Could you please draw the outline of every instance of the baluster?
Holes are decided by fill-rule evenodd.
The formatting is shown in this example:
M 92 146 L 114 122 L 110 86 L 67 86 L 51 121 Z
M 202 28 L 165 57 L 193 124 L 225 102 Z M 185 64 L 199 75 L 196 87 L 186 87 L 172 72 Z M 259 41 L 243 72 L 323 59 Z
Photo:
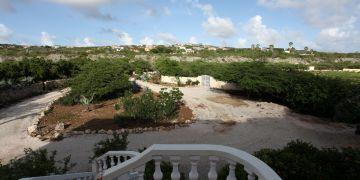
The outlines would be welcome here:
M 118 159 L 117 164 L 119 164 L 121 163 L 121 156 L 119 156 L 121 155 L 117 156 L 117 161 Z
M 236 162 L 231 160 L 228 160 L 229 166 L 229 173 L 226 179 L 227 180 L 236 180 L 235 171 Z
M 217 180 L 217 176 L 216 165 L 219 160 L 219 158 L 215 156 L 211 156 L 209 157 L 210 165 L 210 170 L 209 168 L 208 176 L 209 180 Z
M 138 168 L 137 172 L 138 170 L 138 180 L 144 180 L 144 177 L 145 165 L 144 165 L 139 168 Z
M 173 166 L 173 169 L 171 175 L 171 179 L 174 180 L 179 180 L 180 178 L 179 165 L 180 157 L 178 156 L 172 156 L 171 155 L 170 160 Z
M 108 169 L 106 159 L 107 161 L 107 157 L 104 157 L 102 160 L 103 166 L 103 170 L 104 170 Z
M 255 173 L 251 172 L 249 169 L 245 168 L 243 169 L 247 172 L 248 176 L 247 175 L 248 180 L 255 180 L 256 178 L 256 177 Z
M 189 175 L 189 179 L 192 180 L 197 180 L 199 176 L 197 169 L 198 163 L 200 159 L 200 156 L 192 156 L 190 157 L 191 169 Z
M 155 171 L 153 175 L 154 180 L 161 180 L 163 176 L 163 173 L 161 171 L 161 166 L 160 168 L 162 157 L 160 156 L 154 156 L 153 159 L 155 162 Z
M 111 163 L 111 167 L 113 167 L 115 164 L 114 157 L 112 154 L 110 157 L 111 161 L 110 165 Z
M 102 165 L 101 160 L 99 160 L 95 162 L 98 164 L 98 169 L 99 173 L 102 172 L 103 168 L 102 170 Z

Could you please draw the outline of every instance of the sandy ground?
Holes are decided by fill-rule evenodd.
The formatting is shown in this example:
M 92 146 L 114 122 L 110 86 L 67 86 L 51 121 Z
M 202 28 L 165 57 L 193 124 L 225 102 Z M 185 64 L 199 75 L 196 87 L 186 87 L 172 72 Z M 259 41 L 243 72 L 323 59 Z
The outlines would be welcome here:
M 251 153 L 262 148 L 280 148 L 292 140 L 299 139 L 310 142 L 319 147 L 342 147 L 347 146 L 360 147 L 360 137 L 354 134 L 355 128 L 339 123 L 327 123 L 315 117 L 306 115 L 302 115 L 292 112 L 286 107 L 272 103 L 251 101 L 238 98 L 231 97 L 226 94 L 219 92 L 207 90 L 201 87 L 188 87 L 179 89 L 184 93 L 184 99 L 187 105 L 192 109 L 197 121 L 188 127 L 181 128 L 169 131 L 152 132 L 148 132 L 141 134 L 131 134 L 128 140 L 130 141 L 129 148 L 134 150 L 157 143 L 196 143 L 219 144 L 226 145 L 241 149 Z M 26 128 L 33 116 L 31 114 L 35 113 L 53 99 L 61 93 L 54 92 L 45 95 L 30 99 L 0 111 L 0 143 L 1 147 L 0 154 L 0 159 L 6 160 L 17 155 L 21 155 L 22 149 L 26 147 L 38 148 L 46 148 L 50 150 L 57 150 L 59 158 L 71 154 L 73 162 L 77 162 L 77 166 L 71 171 L 86 171 L 90 170 L 89 158 L 94 144 L 102 139 L 107 138 L 107 135 L 81 135 L 68 138 L 58 142 L 42 142 L 26 135 Z M 136 82 L 142 86 L 146 86 L 155 91 L 159 91 L 162 86 L 141 82 Z

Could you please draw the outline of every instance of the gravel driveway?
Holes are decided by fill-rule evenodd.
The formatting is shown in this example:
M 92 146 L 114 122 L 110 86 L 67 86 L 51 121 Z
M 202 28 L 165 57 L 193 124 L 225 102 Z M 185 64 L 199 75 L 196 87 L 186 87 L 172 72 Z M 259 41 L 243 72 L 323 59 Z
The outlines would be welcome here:
M 176 129 L 170 131 L 148 132 L 141 134 L 132 134 L 128 137 L 130 142 L 129 149 L 135 150 L 156 143 L 200 143 L 219 144 L 226 145 L 241 149 L 251 153 L 262 148 L 279 148 L 283 146 L 291 140 L 299 139 L 310 142 L 319 147 L 340 147 L 347 146 L 360 147 L 360 136 L 354 135 L 355 128 L 339 123 L 329 123 L 312 116 L 293 113 L 286 107 L 273 103 L 252 101 L 239 98 L 231 97 L 224 93 L 207 90 L 201 87 L 187 87 L 179 89 L 184 93 L 184 99 L 187 105 L 192 109 L 195 116 L 196 122 L 187 127 Z M 26 135 L 26 129 L 37 112 L 47 104 L 61 95 L 61 92 L 58 91 L 33 98 L 20 103 L 8 108 L 0 110 L 0 159 L 6 160 L 22 154 L 22 149 L 27 147 L 38 148 L 47 148 L 50 150 L 57 150 L 59 159 L 71 153 L 73 162 L 77 162 L 77 166 L 71 171 L 83 171 L 90 170 L 89 159 L 92 150 L 93 144 L 104 138 L 109 137 L 106 135 L 82 135 L 70 137 L 58 142 L 43 142 Z M 159 91 L 162 86 L 139 81 L 137 83 L 142 86 L 146 86 L 154 91 Z

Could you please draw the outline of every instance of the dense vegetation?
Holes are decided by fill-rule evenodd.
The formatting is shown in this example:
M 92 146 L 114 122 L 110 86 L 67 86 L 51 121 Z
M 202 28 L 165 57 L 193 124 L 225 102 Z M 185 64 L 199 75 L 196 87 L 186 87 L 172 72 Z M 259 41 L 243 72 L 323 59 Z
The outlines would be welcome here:
M 72 104 L 79 103 L 80 97 L 84 97 L 88 99 L 91 99 L 95 102 L 112 98 L 115 98 L 124 94 L 126 91 L 131 90 L 132 86 L 129 80 L 129 76 L 132 72 L 131 66 L 128 62 L 120 60 L 103 60 L 90 63 L 83 66 L 79 74 L 78 74 L 70 81 L 71 90 L 70 94 L 62 99 L 61 102 L 64 104 Z
M 272 168 L 284 179 L 358 179 L 360 175 L 360 149 L 345 148 L 340 151 L 334 148 L 318 149 L 311 144 L 299 141 L 293 141 L 289 143 L 282 149 L 275 150 L 273 149 L 263 149 L 255 153 L 254 155 L 266 163 Z
M 39 58 L 31 58 L 29 59 L 25 59 L 21 61 L 7 61 L 0 63 L 0 82 L 3 81 L 7 84 L 16 84 L 22 82 L 26 82 L 30 83 L 49 80 L 72 77 L 75 74 L 80 70 L 80 67 L 88 60 L 78 59 L 67 61 L 63 60 L 55 62 L 49 61 Z
M 30 149 L 25 149 L 25 156 L 21 158 L 16 158 L 11 160 L 8 164 L 4 165 L 0 164 L 0 179 L 9 180 L 16 180 L 22 178 L 28 177 L 43 176 L 55 174 L 63 174 L 70 170 L 70 169 L 76 165 L 70 162 L 70 156 L 67 157 L 60 161 L 55 160 L 56 154 L 56 150 L 50 153 L 45 149 L 34 151 Z
M 163 59 L 155 62 L 155 66 L 163 75 L 180 76 L 196 76 L 206 74 L 213 76 L 217 79 L 237 84 L 239 88 L 239 92 L 237 92 L 252 98 L 259 98 L 284 104 L 299 112 L 317 115 L 329 118 L 333 120 L 351 123 L 359 123 L 360 117 L 360 104 L 358 100 L 360 99 L 360 84 L 356 81 L 313 74 L 301 70 L 305 69 L 303 65 L 280 64 L 259 62 L 225 63 L 188 62 L 180 62 Z
M 142 123 L 142 124 L 157 123 L 163 120 L 167 120 L 171 118 L 176 115 L 180 105 L 181 101 L 183 95 L 179 89 L 173 89 L 169 91 L 166 89 L 162 89 L 159 93 L 159 97 L 155 97 L 151 91 L 147 90 L 139 96 L 133 96 L 132 93 L 127 93 L 127 95 L 121 98 L 120 103 L 114 107 L 118 109 L 123 108 L 125 111 L 117 115 L 113 118 L 117 121 L 120 126 L 126 126 L 130 121 L 134 121 Z
M 335 62 L 337 63 L 328 60 L 328 61 L 323 62 L 311 63 L 311 65 L 314 65 L 316 70 L 341 70 L 345 68 L 354 69 L 360 69 L 360 65 L 359 61 L 358 63 L 348 61 L 344 62 Z

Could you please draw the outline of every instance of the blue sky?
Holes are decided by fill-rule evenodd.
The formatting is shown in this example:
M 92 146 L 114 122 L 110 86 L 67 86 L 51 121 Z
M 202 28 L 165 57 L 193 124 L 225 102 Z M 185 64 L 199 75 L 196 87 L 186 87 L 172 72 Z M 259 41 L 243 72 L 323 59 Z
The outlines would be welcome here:
M 273 44 L 277 47 L 287 47 L 290 41 L 294 42 L 296 48 L 301 49 L 305 46 L 322 51 L 328 51 L 351 52 L 360 50 L 360 0 L 354 0 L 220 0 L 100 0 L 0 0 L 0 43 L 10 43 L 34 45 L 58 45 L 85 46 L 123 44 L 162 44 L 185 43 L 202 43 L 222 46 L 245 47 L 258 43 L 262 46 Z

